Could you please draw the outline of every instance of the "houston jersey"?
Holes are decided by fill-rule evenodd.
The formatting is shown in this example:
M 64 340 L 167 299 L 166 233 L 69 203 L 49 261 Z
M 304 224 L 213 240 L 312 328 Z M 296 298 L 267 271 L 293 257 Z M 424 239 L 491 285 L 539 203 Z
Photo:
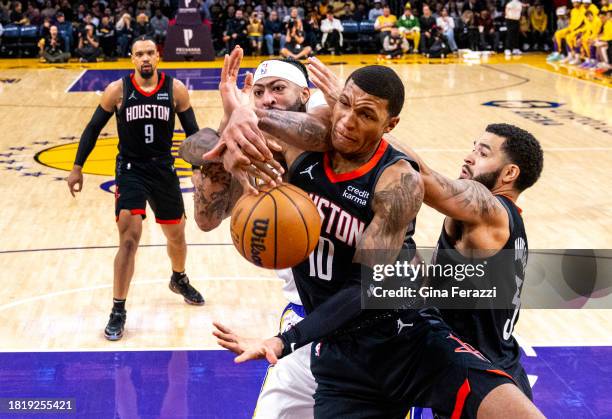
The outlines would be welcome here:
M 520 298 L 522 287 L 525 277 L 525 270 L 528 254 L 527 238 L 520 210 L 509 198 L 502 196 L 496 196 L 508 213 L 509 221 L 510 235 L 502 250 L 495 255 L 478 261 L 486 261 L 487 271 L 495 273 L 495 283 L 505 289 L 497 292 L 509 300 L 503 304 L 510 309 L 495 308 L 472 310 L 463 309 L 449 310 L 440 310 L 445 321 L 451 328 L 479 350 L 493 362 L 505 369 L 512 369 L 520 358 L 519 346 L 512 334 L 515 325 L 517 321 L 521 303 Z M 443 226 L 434 257 L 436 264 L 446 265 L 465 264 L 474 262 L 453 251 L 454 247 Z M 512 256 L 505 253 L 512 252 Z
M 388 144 L 385 140 L 381 140 L 376 152 L 370 160 L 358 169 L 347 173 L 335 174 L 331 167 L 329 153 L 307 152 L 299 156 L 289 169 L 289 182 L 299 187 L 308 193 L 318 208 L 322 221 L 321 233 L 318 245 L 306 260 L 292 269 L 300 297 L 307 313 L 311 311 L 341 289 L 347 282 L 353 267 L 353 256 L 362 235 L 374 216 L 372 201 L 377 180 L 386 168 L 400 160 L 407 160 L 417 169 L 417 164 Z M 412 237 L 415 223 L 414 219 L 408 229 L 405 246 L 414 248 Z
M 174 131 L 175 117 L 173 94 L 173 78 L 162 72 L 158 72 L 158 83 L 155 89 L 150 92 L 145 92 L 137 85 L 133 73 L 123 78 L 123 100 L 121 106 L 116 113 L 119 142 L 118 146 L 120 155 L 135 159 L 148 159 L 154 157 L 170 156 Z

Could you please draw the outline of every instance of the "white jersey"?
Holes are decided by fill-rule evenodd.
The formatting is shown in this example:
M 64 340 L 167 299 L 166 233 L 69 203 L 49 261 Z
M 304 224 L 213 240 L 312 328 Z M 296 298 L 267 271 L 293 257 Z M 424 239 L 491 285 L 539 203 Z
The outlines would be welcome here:
M 278 277 L 284 280 L 283 289 L 282 287 L 283 293 L 288 302 L 298 305 L 302 305 L 293 276 L 292 270 L 289 267 L 288 269 L 278 270 L 276 272 Z

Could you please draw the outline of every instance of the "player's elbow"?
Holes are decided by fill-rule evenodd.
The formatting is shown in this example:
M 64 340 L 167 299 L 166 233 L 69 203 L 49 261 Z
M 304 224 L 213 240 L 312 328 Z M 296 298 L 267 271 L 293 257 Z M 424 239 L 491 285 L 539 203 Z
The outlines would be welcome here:
M 194 218 L 199 229 L 205 232 L 209 232 L 214 230 L 220 225 L 223 220 L 222 218 L 212 216 L 208 214 L 201 212 L 200 213 L 196 212 Z

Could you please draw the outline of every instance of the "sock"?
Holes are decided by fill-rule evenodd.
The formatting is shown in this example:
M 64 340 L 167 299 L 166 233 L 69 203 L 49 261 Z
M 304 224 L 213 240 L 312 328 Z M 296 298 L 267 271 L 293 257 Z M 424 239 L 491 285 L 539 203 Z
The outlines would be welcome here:
M 173 270 L 172 278 L 178 281 L 186 277 L 186 275 L 185 271 L 181 272 L 178 272 Z
M 126 299 L 119 299 L 113 298 L 113 309 L 116 311 L 125 311 L 125 307 Z

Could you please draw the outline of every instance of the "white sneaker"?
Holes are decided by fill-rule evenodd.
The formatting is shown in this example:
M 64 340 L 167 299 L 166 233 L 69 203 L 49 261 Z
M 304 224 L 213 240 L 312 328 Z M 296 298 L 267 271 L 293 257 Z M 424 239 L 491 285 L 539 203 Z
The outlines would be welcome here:
M 511 50 L 507 49 L 504 52 L 505 56 L 511 56 L 512 54 Z
M 514 49 L 513 51 L 512 49 L 512 54 L 515 55 L 522 55 L 522 51 L 518 49 Z
M 568 63 L 570 65 L 576 65 L 581 63 L 579 62 L 581 62 L 579 58 L 575 58 L 571 59 Z

